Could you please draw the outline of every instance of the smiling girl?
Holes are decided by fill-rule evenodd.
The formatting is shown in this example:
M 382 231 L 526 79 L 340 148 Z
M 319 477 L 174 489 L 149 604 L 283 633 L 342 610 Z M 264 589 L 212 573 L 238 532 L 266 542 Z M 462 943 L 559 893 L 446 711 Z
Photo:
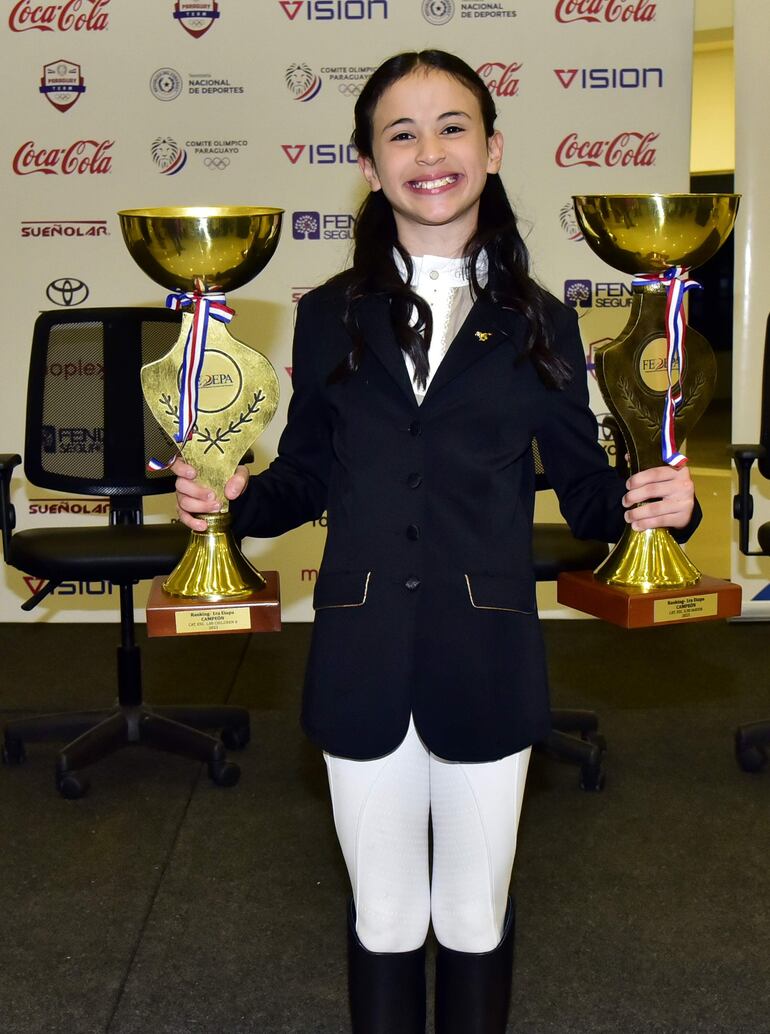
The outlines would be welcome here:
M 328 513 L 328 538 L 314 593 L 315 620 L 303 700 L 303 727 L 324 750 L 336 827 L 352 885 L 349 925 L 350 999 L 354 1034 L 423 1034 L 425 1027 L 425 939 L 431 922 L 437 942 L 436 1034 L 504 1034 L 511 986 L 514 914 L 509 888 L 530 746 L 550 731 L 545 659 L 536 610 L 531 551 L 534 486 L 533 438 L 572 531 L 580 537 L 617 541 L 627 520 L 636 528 L 671 527 L 684 539 L 698 522 L 688 469 L 653 468 L 622 482 L 607 464 L 588 403 L 584 358 L 575 316 L 529 277 L 527 252 L 498 174 L 504 152 L 492 98 L 476 72 L 458 58 L 437 50 L 391 57 L 372 75 L 356 103 L 354 141 L 370 192 L 357 217 L 352 267 L 300 300 L 295 331 L 292 397 L 277 459 L 254 478 L 240 466 L 226 488 L 239 535 L 273 536 Z M 220 506 L 181 458 L 176 464 L 179 516 L 191 529 L 206 530 L 198 515 Z M 432 872 L 429 862 L 429 820 L 433 837 Z

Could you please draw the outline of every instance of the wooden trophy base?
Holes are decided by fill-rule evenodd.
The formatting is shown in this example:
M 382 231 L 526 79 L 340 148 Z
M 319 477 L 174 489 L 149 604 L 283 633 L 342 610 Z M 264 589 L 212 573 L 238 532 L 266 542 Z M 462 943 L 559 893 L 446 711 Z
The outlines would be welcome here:
M 201 599 L 188 599 L 170 595 L 163 590 L 164 576 L 156 577 L 153 581 L 146 608 L 147 622 L 147 633 L 149 637 L 260 632 L 275 632 L 281 629 L 279 576 L 277 571 L 261 571 L 266 583 L 264 588 L 248 597 L 232 601 L 224 600 L 213 602 Z
M 625 628 L 654 627 L 685 622 L 723 619 L 741 614 L 741 587 L 735 583 L 703 575 L 694 585 L 681 589 L 662 589 L 645 592 L 639 589 L 608 585 L 596 579 L 592 571 L 560 573 L 557 585 L 557 599 L 561 603 Z

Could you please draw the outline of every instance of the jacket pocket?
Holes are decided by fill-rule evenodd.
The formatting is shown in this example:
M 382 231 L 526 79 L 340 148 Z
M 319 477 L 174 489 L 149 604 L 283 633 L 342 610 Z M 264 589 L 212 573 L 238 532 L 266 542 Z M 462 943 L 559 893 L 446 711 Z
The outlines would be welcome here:
M 476 574 L 466 573 L 464 577 L 471 606 L 477 609 L 503 611 L 526 614 L 532 614 L 535 610 L 534 587 L 519 578 L 486 574 Z
M 366 603 L 371 575 L 371 571 L 365 572 L 332 571 L 322 572 L 318 575 L 313 594 L 313 606 L 316 611 L 321 609 L 361 607 Z

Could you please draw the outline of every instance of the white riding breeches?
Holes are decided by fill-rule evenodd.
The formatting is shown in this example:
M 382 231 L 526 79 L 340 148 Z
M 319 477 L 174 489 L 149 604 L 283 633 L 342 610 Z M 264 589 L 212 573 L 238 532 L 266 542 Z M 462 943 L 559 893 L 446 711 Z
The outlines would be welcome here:
M 426 748 L 411 721 L 405 740 L 392 753 L 373 760 L 358 761 L 325 754 L 336 829 L 350 877 L 357 916 L 357 934 L 364 947 L 373 952 L 408 952 L 424 944 L 431 919 L 438 943 L 457 951 L 479 953 L 495 949 L 502 935 L 530 748 L 491 763 L 457 763 L 438 758 Z M 429 873 L 429 817 L 433 836 L 432 882 Z

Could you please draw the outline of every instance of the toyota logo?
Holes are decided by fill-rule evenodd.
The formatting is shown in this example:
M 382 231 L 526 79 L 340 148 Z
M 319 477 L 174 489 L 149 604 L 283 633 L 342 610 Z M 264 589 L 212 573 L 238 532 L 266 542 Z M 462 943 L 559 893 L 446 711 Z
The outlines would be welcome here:
M 86 284 L 80 279 L 68 277 L 60 277 L 49 283 L 46 289 L 46 296 L 53 304 L 64 307 L 68 307 L 80 304 L 86 301 L 89 295 L 89 290 Z

